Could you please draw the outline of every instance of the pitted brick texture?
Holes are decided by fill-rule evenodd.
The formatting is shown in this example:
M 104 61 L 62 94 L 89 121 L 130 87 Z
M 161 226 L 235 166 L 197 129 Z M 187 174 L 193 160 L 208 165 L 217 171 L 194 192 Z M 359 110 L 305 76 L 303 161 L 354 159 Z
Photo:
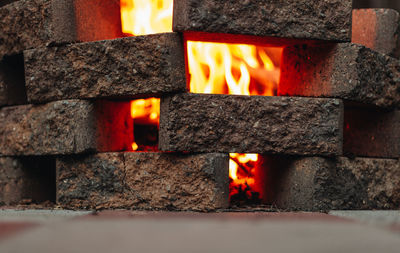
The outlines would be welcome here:
M 12 156 L 41 155 L 62 155 L 93 152 L 98 151 L 106 152 L 109 151 L 123 151 L 128 150 L 133 140 L 133 124 L 130 112 L 130 102 L 95 102 L 76 100 L 64 100 L 41 105 L 30 105 L 7 107 L 0 109 L 0 155 Z
M 105 41 L 77 44 L 60 47 L 35 49 L 25 52 L 25 67 L 28 99 L 32 102 L 40 102 L 64 99 L 110 97 L 131 97 L 141 95 L 155 95 L 163 93 L 182 92 L 186 90 L 185 68 L 183 52 L 183 43 L 180 36 L 174 33 L 141 36 Z
M 20 0 L 4 6 L 0 7 L 0 59 L 5 55 L 11 55 L 20 53 L 24 50 L 34 48 L 80 41 L 92 41 L 122 37 L 119 1 L 109 0 L 98 1 L 94 0 Z
M 181 155 L 154 153 L 104 153 L 89 156 L 71 157 L 62 158 L 57 161 L 58 177 L 58 203 L 66 208 L 77 209 L 107 209 L 114 208 L 155 210 L 159 209 L 166 210 L 185 210 L 208 211 L 228 207 L 228 186 L 229 182 L 228 171 L 228 154 Z
M 174 0 L 174 31 L 180 32 L 185 31 L 196 31 L 218 33 L 226 33 L 281 37 L 289 38 L 312 39 L 343 41 L 350 41 L 351 33 L 351 24 L 352 0 L 314 0 L 310 1 L 286 0 L 277 1 L 275 0 L 230 1 L 207 0 Z
M 365 104 L 388 108 L 398 107 L 400 100 L 400 64 L 398 60 L 388 56 L 371 50 L 362 46 L 350 43 L 344 43 L 342 44 L 328 44 L 313 46 L 297 46 L 287 47 L 284 51 L 282 60 L 281 75 L 281 80 L 278 91 L 279 95 L 318 97 L 339 98 Z
M 272 201 L 273 204 L 285 209 L 309 211 L 330 210 L 397 209 L 400 203 L 400 164 L 398 160 L 386 159 L 358 158 L 353 159 L 342 157 L 331 159 L 314 157 L 314 158 L 285 159 L 286 165 L 276 166 L 272 169 L 281 176 L 274 179 L 279 183 L 275 190 L 276 194 Z M 278 157 L 276 165 L 285 160 Z
M 168 151 L 211 152 L 244 153 L 277 153 L 307 155 L 337 155 L 342 153 L 342 128 L 343 106 L 341 100 L 331 99 L 320 99 L 277 97 L 217 95 L 191 94 L 181 94 L 162 99 L 161 106 L 160 133 L 159 150 Z
M 392 56 L 397 58 L 400 57 L 400 40 L 399 36 L 400 30 L 400 16 L 398 12 L 392 9 L 358 9 L 353 11 L 352 40 L 353 43 L 361 44 L 378 52 Z

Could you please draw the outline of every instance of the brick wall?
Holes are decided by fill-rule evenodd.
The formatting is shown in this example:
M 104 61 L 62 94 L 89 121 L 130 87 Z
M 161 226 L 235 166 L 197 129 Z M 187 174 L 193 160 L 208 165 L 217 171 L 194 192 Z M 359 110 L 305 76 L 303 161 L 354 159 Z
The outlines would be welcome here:
M 77 209 L 146 209 L 212 211 L 229 207 L 229 152 L 258 153 L 262 156 L 256 177 L 263 203 L 286 209 L 305 210 L 396 208 L 400 204 L 399 172 L 400 142 L 399 129 L 400 79 L 398 23 L 399 14 L 394 11 L 369 10 L 352 13 L 351 0 L 333 0 L 313 1 L 308 5 L 296 0 L 287 0 L 266 4 L 266 0 L 240 2 L 209 0 L 174 0 L 174 32 L 125 38 L 121 30 L 118 1 L 26 0 L 21 0 L 0 7 L 0 66 L 0 172 L 1 203 L 5 205 L 50 200 L 66 208 Z M 259 45 L 283 47 L 280 81 L 276 96 L 240 96 L 229 94 L 188 94 L 188 68 L 185 64 L 185 41 L 188 37 L 221 42 L 251 43 Z M 156 97 L 161 99 L 158 149 L 151 152 L 132 152 L 135 127 L 131 113 L 131 100 Z

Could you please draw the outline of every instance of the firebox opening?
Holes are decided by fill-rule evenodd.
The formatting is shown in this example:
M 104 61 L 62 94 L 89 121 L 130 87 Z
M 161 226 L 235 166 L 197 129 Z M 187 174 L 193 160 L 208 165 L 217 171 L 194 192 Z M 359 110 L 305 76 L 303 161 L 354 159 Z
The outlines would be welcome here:
M 160 115 L 160 98 L 149 98 L 147 99 L 139 99 L 131 101 L 131 116 L 133 120 L 133 126 L 134 132 L 133 136 L 132 151 L 146 151 L 150 152 L 158 150 L 159 121 Z
M 121 12 L 122 30 L 124 34 L 129 35 L 144 35 L 167 32 L 172 32 L 172 24 L 173 4 L 173 0 L 150 0 L 146 1 L 140 0 L 120 0 Z
M 10 105 L 23 104 L 27 104 L 27 97 L 25 83 L 24 59 L 23 54 L 16 54 L 18 55 L 6 56 L 0 61 L 0 83 L 2 78 L 5 84 L 6 94 L 7 99 L 6 103 Z
M 229 170 L 229 198 L 231 206 L 255 205 L 261 203 L 260 188 L 256 181 L 256 177 L 259 172 L 259 154 L 246 154 L 230 153 Z
M 280 66 L 284 46 L 272 46 L 251 40 L 246 40 L 246 37 L 238 36 L 243 40 L 237 39 L 231 35 L 224 35 L 226 40 L 221 39 L 215 40 L 213 35 L 190 33 L 185 34 L 185 42 L 186 62 L 188 78 L 187 79 L 190 92 L 194 93 L 248 95 L 276 96 L 278 92 L 278 88 L 280 80 Z
M 15 189 L 11 192 L 5 191 L 5 199 L 9 199 L 10 203 L 8 204 L 20 204 L 24 205 L 33 204 L 39 204 L 44 206 L 56 203 L 56 160 L 52 157 L 22 157 L 17 161 L 20 163 L 19 168 L 13 171 L 14 175 L 5 175 L 11 178 L 16 178 L 9 184 L 14 184 L 11 189 Z

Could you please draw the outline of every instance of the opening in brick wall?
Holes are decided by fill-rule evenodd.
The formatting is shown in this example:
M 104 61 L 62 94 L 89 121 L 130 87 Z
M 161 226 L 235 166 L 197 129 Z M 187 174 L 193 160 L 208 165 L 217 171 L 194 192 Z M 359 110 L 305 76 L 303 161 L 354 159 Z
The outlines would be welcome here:
M 7 96 L 2 97 L 0 93 L 0 105 L 9 105 L 22 104 L 26 103 L 27 99 L 25 84 L 24 62 L 22 54 L 16 54 L 18 55 L 6 56 L 0 61 L 0 90 L 4 89 L 3 93 Z M 1 87 L 3 83 L 4 87 Z
M 279 95 L 279 85 L 281 77 L 281 60 L 285 46 L 299 43 L 299 40 L 292 40 L 240 35 L 218 34 L 211 34 L 199 32 L 185 32 L 184 37 L 185 55 L 188 90 L 192 93 L 243 95 L 275 96 Z M 134 36 L 166 32 L 172 32 L 173 6 L 173 0 L 154 0 L 150 1 L 128 0 L 121 0 L 121 18 L 122 30 L 125 35 Z M 261 175 L 266 163 L 260 154 L 244 154 L 230 153 L 229 171 L 230 183 L 229 188 L 231 205 L 237 205 L 260 204 L 265 197 L 264 182 Z M 131 102 L 131 112 L 134 123 L 134 141 L 132 145 L 132 151 L 157 151 L 160 109 L 160 100 L 155 98 L 139 99 Z
M 333 84 L 331 63 L 334 59 L 337 50 L 334 44 L 319 41 L 228 34 L 197 32 L 183 32 L 188 91 L 192 93 L 258 96 L 295 96 L 330 97 Z M 267 182 L 271 178 L 265 178 L 265 171 L 269 170 L 268 161 L 262 154 L 230 153 L 229 174 L 230 179 L 229 194 L 231 205 L 242 205 L 266 203 L 268 198 Z M 121 0 L 121 18 L 122 30 L 125 35 L 132 36 L 144 35 L 167 32 L 172 32 L 173 6 L 173 0 L 156 0 L 150 1 L 128 0 Z M 133 100 L 131 106 L 131 112 L 134 123 L 134 141 L 132 145 L 132 151 L 157 151 L 160 110 L 160 101 L 156 98 Z
M 131 116 L 133 120 L 134 138 L 132 145 L 132 151 L 158 151 L 158 135 L 159 129 L 160 107 L 160 98 L 148 98 L 146 99 L 139 99 L 131 101 Z
M 25 205 L 30 204 L 51 205 L 55 203 L 56 199 L 56 160 L 52 157 L 3 157 L 0 160 L 0 198 L 1 200 L 0 205 Z

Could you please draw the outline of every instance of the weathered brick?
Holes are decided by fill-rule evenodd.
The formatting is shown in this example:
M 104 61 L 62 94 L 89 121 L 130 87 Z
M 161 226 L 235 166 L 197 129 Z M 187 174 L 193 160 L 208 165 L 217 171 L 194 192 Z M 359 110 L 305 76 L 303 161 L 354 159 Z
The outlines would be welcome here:
M 116 151 L 129 150 L 133 139 L 133 123 L 130 114 L 130 102 L 94 102 L 75 100 L 65 100 L 36 106 L 30 105 L 7 107 L 0 109 L 0 151 L 0 155 L 14 156 L 17 155 L 50 155 L 83 153 L 95 151 Z
M 337 155 L 342 153 L 342 128 L 343 106 L 341 100 L 331 99 L 316 99 L 304 98 L 247 96 L 191 94 L 179 94 L 161 100 L 161 111 L 159 145 L 160 150 L 167 151 L 212 152 L 243 153 L 276 153 L 310 155 Z
M 381 53 L 390 55 L 397 58 L 400 56 L 400 42 L 399 38 L 400 26 L 400 15 L 396 10 L 390 9 L 357 9 L 353 11 L 352 34 L 352 42 L 363 45 L 376 51 Z
M 345 108 L 344 115 L 344 138 L 343 145 L 344 153 L 349 155 L 367 157 L 392 158 L 400 158 L 400 111 L 387 111 L 359 108 Z
M 27 201 L 36 203 L 40 202 L 49 201 L 55 202 L 56 194 L 56 177 L 55 158 L 39 157 L 28 157 L 20 158 L 0 157 L 0 205 L 12 205 Z
M 229 179 L 228 172 L 228 154 L 222 154 L 180 155 L 156 153 L 103 153 L 94 155 L 73 157 L 65 157 L 57 160 L 57 195 L 58 203 L 64 207 L 74 209 L 108 209 L 112 208 L 135 209 L 155 209 L 208 211 L 220 208 L 226 208 L 228 204 Z
M 351 24 L 352 4 L 352 0 L 322 0 L 305 2 L 296 0 L 285 0 L 281 1 L 271 0 L 235 1 L 201 0 L 174 0 L 174 12 L 173 29 L 178 32 L 189 31 L 196 31 L 216 33 L 226 33 L 281 37 L 289 38 L 312 39 L 342 41 L 350 41 L 351 31 Z
M 20 55 L 9 56 L 3 58 L 0 62 L 0 106 L 7 105 L 11 105 L 26 104 L 27 102 L 26 90 L 25 87 L 23 58 L 22 54 L 18 54 Z
M 185 66 L 183 52 L 183 43 L 180 35 L 172 33 L 133 37 L 120 39 L 69 45 L 56 48 L 44 48 L 25 51 L 25 65 L 28 100 L 32 102 L 39 102 L 64 99 L 105 97 L 131 97 L 139 95 L 154 95 L 164 93 L 181 92 L 186 90 L 186 83 Z
M 276 205 L 278 208 L 307 211 L 332 210 L 387 209 L 397 209 L 400 204 L 400 164 L 398 160 L 387 159 L 357 158 L 353 159 L 341 157 L 331 159 L 315 157 L 303 158 L 274 157 L 267 159 L 267 168 L 266 177 L 270 179 L 266 184 L 268 194 L 266 194 L 266 202 Z
M 327 44 L 312 46 L 295 46 L 285 48 L 282 59 L 281 70 L 281 79 L 278 90 L 278 95 L 322 97 L 338 98 L 387 108 L 398 106 L 400 99 L 400 64 L 398 60 L 356 44 L 346 43 L 341 44 Z
M 110 39 L 122 36 L 120 14 L 120 8 L 119 1 L 108 0 L 104 1 L 86 0 L 20 0 L 4 6 L 0 8 L 0 58 L 4 55 L 9 55 L 19 53 L 26 49 L 41 47 L 54 43 L 64 43 L 78 41 L 91 41 L 103 39 Z

